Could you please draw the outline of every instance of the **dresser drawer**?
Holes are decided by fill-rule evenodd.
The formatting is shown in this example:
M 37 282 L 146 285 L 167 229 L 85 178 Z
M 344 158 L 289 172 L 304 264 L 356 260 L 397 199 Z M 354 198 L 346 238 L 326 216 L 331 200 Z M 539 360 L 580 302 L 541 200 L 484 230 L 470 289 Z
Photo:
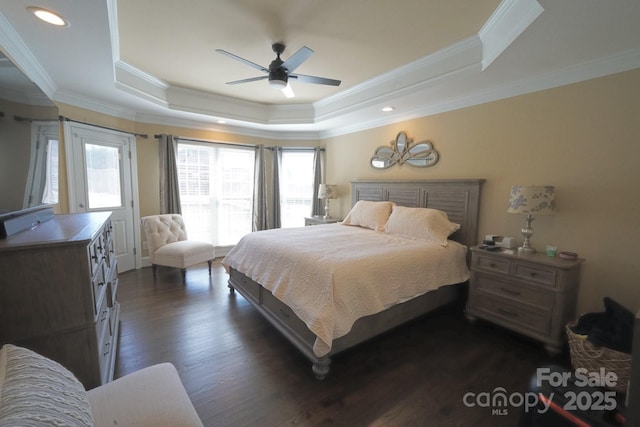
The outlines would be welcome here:
M 232 269 L 230 271 L 230 277 L 232 280 L 232 285 L 238 288 L 245 297 L 250 298 L 256 302 L 260 302 L 260 290 L 261 286 L 236 270 Z
M 109 358 L 111 351 L 113 335 L 113 331 L 111 321 L 111 310 L 106 304 L 106 299 L 103 299 L 103 304 L 101 305 L 96 323 L 96 329 L 98 344 L 98 357 L 100 369 L 100 372 L 105 372 L 105 367 Z
M 507 259 L 502 259 L 489 256 L 478 255 L 474 254 L 474 267 L 485 270 L 497 273 L 505 274 L 509 274 L 511 262 Z
M 104 299 L 102 304 L 99 308 L 95 325 L 96 334 L 98 341 L 102 341 L 104 335 L 109 332 L 110 326 L 110 310 L 106 303 L 106 299 Z
M 556 283 L 556 269 L 552 268 L 546 268 L 543 266 L 520 263 L 514 263 L 514 267 L 513 276 L 525 280 L 551 287 L 555 287 Z
M 512 329 L 531 332 L 547 336 L 550 332 L 550 318 L 547 312 L 542 311 L 531 308 L 524 304 L 516 303 L 510 300 L 496 296 L 483 292 L 478 292 L 474 297 L 474 302 L 472 311 L 480 316 L 496 322 Z
M 478 290 L 504 298 L 508 298 L 518 302 L 531 305 L 546 311 L 550 311 L 553 305 L 554 296 L 552 292 L 544 289 L 528 287 L 490 276 L 485 276 L 481 274 L 476 274 L 474 284 Z
M 263 288 L 263 299 L 262 303 L 265 309 L 285 324 L 288 328 L 299 336 L 305 338 L 305 341 L 309 342 L 309 341 L 313 342 L 315 335 L 306 325 L 294 312 L 291 308 L 271 294 L 270 292 Z
M 102 305 L 105 293 L 105 287 L 107 280 L 107 274 L 109 274 L 104 263 L 101 263 L 96 270 L 92 279 L 92 284 L 94 299 L 94 314 L 97 315 L 100 307 Z

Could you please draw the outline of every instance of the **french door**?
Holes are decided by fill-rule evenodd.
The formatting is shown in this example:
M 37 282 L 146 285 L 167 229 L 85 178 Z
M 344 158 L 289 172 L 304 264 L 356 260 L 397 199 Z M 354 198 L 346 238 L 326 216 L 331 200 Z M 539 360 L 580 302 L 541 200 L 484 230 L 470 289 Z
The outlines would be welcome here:
M 66 121 L 64 128 L 67 151 L 66 156 L 67 160 L 69 192 L 69 208 L 71 213 L 84 212 L 110 211 L 113 228 L 114 249 L 120 272 L 136 268 L 140 263 L 136 249 L 139 245 L 139 211 L 136 202 L 138 198 L 135 164 L 135 137 L 129 134 L 84 124 Z

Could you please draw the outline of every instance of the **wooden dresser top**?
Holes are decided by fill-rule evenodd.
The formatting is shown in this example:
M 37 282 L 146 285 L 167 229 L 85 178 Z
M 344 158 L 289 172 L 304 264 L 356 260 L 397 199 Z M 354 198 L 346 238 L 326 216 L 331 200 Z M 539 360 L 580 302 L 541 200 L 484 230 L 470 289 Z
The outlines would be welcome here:
M 111 214 L 111 212 L 92 212 L 88 213 L 67 214 L 55 215 L 53 219 L 46 221 L 31 229 L 23 231 L 5 239 L 0 239 L 0 252 L 16 250 L 27 247 L 32 248 L 35 246 L 57 244 L 61 245 L 72 244 L 77 244 L 81 242 L 88 242 L 94 238 Z

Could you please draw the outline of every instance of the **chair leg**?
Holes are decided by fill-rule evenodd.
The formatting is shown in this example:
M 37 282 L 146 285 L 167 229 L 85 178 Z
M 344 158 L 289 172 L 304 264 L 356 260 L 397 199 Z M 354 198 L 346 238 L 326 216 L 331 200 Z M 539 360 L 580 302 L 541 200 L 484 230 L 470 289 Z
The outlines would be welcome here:
M 181 269 L 181 273 L 183 282 L 183 284 L 186 284 L 186 269 Z
M 211 270 L 212 264 L 212 260 L 209 260 L 207 261 L 208 265 L 208 271 L 210 277 L 211 275 Z
M 154 280 L 156 279 L 156 275 L 157 265 L 153 264 L 152 265 L 153 278 Z

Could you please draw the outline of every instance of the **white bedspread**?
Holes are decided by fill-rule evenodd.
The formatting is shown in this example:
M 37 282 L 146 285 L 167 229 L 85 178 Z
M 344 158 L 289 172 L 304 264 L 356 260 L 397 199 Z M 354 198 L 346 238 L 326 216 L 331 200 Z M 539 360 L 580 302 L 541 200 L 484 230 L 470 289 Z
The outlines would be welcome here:
M 465 260 L 467 247 L 452 241 L 446 247 L 422 241 L 412 240 L 362 228 L 338 224 L 326 224 L 299 228 L 279 229 L 256 232 L 245 235 L 222 261 L 226 269 L 234 268 L 265 287 L 276 297 L 289 306 L 317 337 L 313 350 L 317 357 L 329 354 L 333 340 L 348 333 L 358 318 L 373 314 L 442 286 L 467 281 L 470 275 Z

